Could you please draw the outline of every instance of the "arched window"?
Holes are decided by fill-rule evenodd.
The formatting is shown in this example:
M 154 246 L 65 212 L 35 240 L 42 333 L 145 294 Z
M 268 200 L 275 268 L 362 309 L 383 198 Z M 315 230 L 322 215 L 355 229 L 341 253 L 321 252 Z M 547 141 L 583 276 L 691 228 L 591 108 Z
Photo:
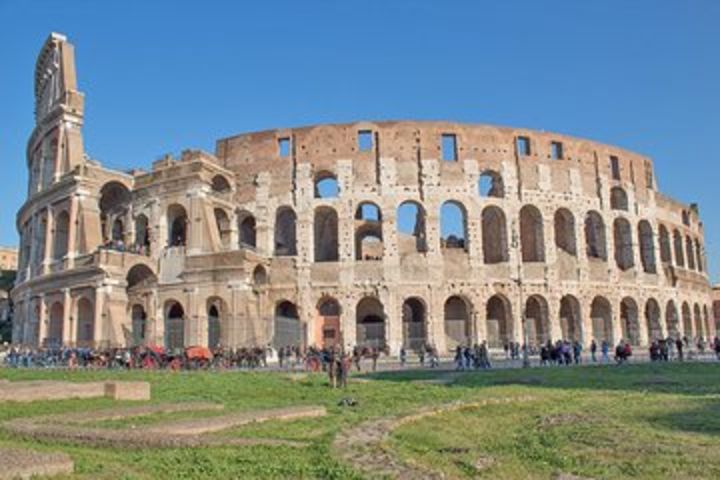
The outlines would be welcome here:
M 227 214 L 223 209 L 219 208 L 215 208 L 214 213 L 216 224 L 220 241 L 223 247 L 229 247 L 231 240 L 231 231 L 230 220 Z
M 424 252 L 427 250 L 425 224 L 425 212 L 423 208 L 419 203 L 412 201 L 407 201 L 400 204 L 397 210 L 397 216 L 398 246 L 400 253 Z
M 597 296 L 593 301 L 591 305 L 591 318 L 593 330 L 593 338 L 599 343 L 606 341 L 611 345 L 613 344 L 612 325 L 612 309 L 609 301 L 605 297 Z
M 647 302 L 645 308 L 645 313 L 648 335 L 648 340 L 651 342 L 659 340 L 663 338 L 663 332 L 660 320 L 661 316 L 659 303 L 655 299 L 651 298 Z
M 704 259 L 703 257 L 701 244 L 699 239 L 695 239 L 695 243 L 696 259 L 698 271 L 703 272 L 704 270 Z
M 512 341 L 513 341 L 513 326 L 510 301 L 502 295 L 494 295 L 487 301 L 486 308 L 486 334 L 488 346 L 492 348 L 500 348 Z
M 558 249 L 570 255 L 575 256 L 577 255 L 575 226 L 575 220 L 573 215 L 567 208 L 560 208 L 555 212 L 554 221 L 555 244 Z
M 467 217 L 465 209 L 461 203 L 454 201 L 447 201 L 441 206 L 440 213 L 441 247 L 444 249 L 467 249 L 467 240 L 466 236 L 467 228 Z
M 131 200 L 131 194 L 127 187 L 121 183 L 116 181 L 110 181 L 104 185 L 100 190 L 99 209 L 103 242 L 106 243 L 112 240 L 118 240 L 124 237 L 123 225 L 115 222 L 118 219 L 123 217 L 127 213 Z
M 172 247 L 185 246 L 187 239 L 188 217 L 184 207 L 178 204 L 173 204 L 168 207 L 167 213 L 168 235 L 168 246 Z
M 683 336 L 689 338 L 687 339 L 692 339 L 693 335 L 693 328 L 692 315 L 690 307 L 688 303 L 684 302 L 682 305 L 682 318 Z
M 685 239 L 687 261 L 688 269 L 693 270 L 695 269 L 695 254 L 693 246 L 693 242 L 689 234 Z
M 91 301 L 83 297 L 84 298 L 79 299 L 77 305 L 77 346 L 91 347 L 94 339 L 94 308 Z
M 506 218 L 503 210 L 495 206 L 487 206 L 482 213 L 482 228 L 483 250 L 484 263 L 489 264 L 508 262 L 508 252 L 507 231 Z
M 358 206 L 355 216 L 355 246 L 356 252 L 355 256 L 356 260 L 378 260 L 382 259 L 383 253 L 382 217 L 381 212 L 378 206 L 369 202 L 363 202 Z
M 675 339 L 680 338 L 679 325 L 679 321 L 678 312 L 675 304 L 671 299 L 666 306 L 666 325 L 669 336 Z
M 343 345 L 342 330 L 341 331 L 340 316 L 341 310 L 339 302 L 334 297 L 323 297 L 317 305 L 317 311 L 320 321 L 319 327 L 316 331 L 316 338 L 315 343 L 321 345 L 325 348 L 335 347 L 339 347 Z
M 139 254 L 149 254 L 150 246 L 150 232 L 147 215 L 141 214 L 135 218 L 135 247 Z
M 491 197 L 504 198 L 504 185 L 502 177 L 498 172 L 491 170 L 486 170 L 480 175 L 478 183 L 478 190 L 481 197 Z
M 587 254 L 588 258 L 596 258 L 605 261 L 607 260 L 607 248 L 605 226 L 602 216 L 597 211 L 591 211 L 586 215 L 585 224 L 585 231 Z
M 275 223 L 274 241 L 275 245 L 275 256 L 293 256 L 297 255 L 297 243 L 296 232 L 297 218 L 293 209 L 287 206 L 278 208 L 276 212 Z
M 654 237 L 652 227 L 648 221 L 643 220 L 638 223 L 638 232 L 640 248 L 641 259 L 644 272 L 649 273 L 657 273 L 654 246 Z
M 615 186 L 611 190 L 610 199 L 610 203 L 611 209 L 615 210 L 619 210 L 628 211 L 628 199 L 625 190 L 620 187 Z
M 157 282 L 157 277 L 147 265 L 140 263 L 130 268 L 126 277 L 127 289 L 129 293 L 137 290 L 144 289 L 155 286 Z
M 256 287 L 266 285 L 267 283 L 267 274 L 265 268 L 261 265 L 257 265 L 253 271 L 253 282 Z
M 218 175 L 220 174 L 214 176 L 211 183 L 211 187 L 214 192 L 221 193 L 225 193 L 230 191 L 231 187 L 229 181 L 222 175 Z
M 68 251 L 69 227 L 70 229 L 69 220 L 69 216 L 66 211 L 62 211 L 55 219 L 54 239 L 53 248 L 53 258 L 56 260 L 61 260 L 67 255 Z
M 615 219 L 613 226 L 614 235 L 615 257 L 616 263 L 619 268 L 624 271 L 634 267 L 634 262 L 632 238 L 632 230 L 629 221 L 621 216 Z
M 685 265 L 683 247 L 683 241 L 682 236 L 676 228 L 673 233 L 673 238 L 675 258 L 675 265 L 679 267 L 684 267 Z
M 357 334 L 356 332 L 357 345 L 361 347 L 369 347 L 381 349 L 385 347 L 386 340 L 385 329 L 385 317 L 384 308 L 381 302 L 375 297 L 365 297 L 358 302 L 356 309 L 356 318 Z
M 636 346 L 640 344 L 639 322 L 639 313 L 637 304 L 631 297 L 626 297 L 621 301 L 620 310 L 620 317 L 623 340 L 631 344 Z
M 184 310 L 182 306 L 179 302 L 171 301 L 167 301 L 165 308 L 165 345 L 167 350 L 174 351 L 183 349 L 185 345 L 184 322 Z
M 316 208 L 314 216 L 314 258 L 315 262 L 333 262 L 338 261 L 339 257 L 338 246 L 338 217 L 336 211 L 329 207 L 324 206 Z
M 241 248 L 256 248 L 257 244 L 256 231 L 256 221 L 254 216 L 248 212 L 243 211 L 238 213 L 237 220 L 238 221 L 239 243 Z
M 132 338 L 133 346 L 143 345 L 146 337 L 146 331 L 147 317 L 145 309 L 142 305 L 136 304 L 131 308 L 132 332 Z
M 523 262 L 545 262 L 545 257 L 543 223 L 543 219 L 541 213 L 535 206 L 529 205 L 525 205 L 520 211 L 520 237 Z
M 560 302 L 560 319 L 561 333 L 564 340 L 575 341 L 582 341 L 582 324 L 580 310 L 580 304 L 576 297 L 569 295 L 565 295 Z
M 424 302 L 417 298 L 413 297 L 405 300 L 402 309 L 403 331 L 403 348 L 419 351 L 425 347 L 427 341 L 426 328 L 426 310 Z
M 318 173 L 315 177 L 314 197 L 326 199 L 333 198 L 337 198 L 339 194 L 339 187 L 335 175 L 330 172 L 325 171 Z
M 124 232 L 125 231 L 124 224 L 122 218 L 116 218 L 113 223 L 112 227 L 111 238 L 113 242 L 124 242 Z
M 670 238 L 667 228 L 663 225 L 660 225 L 659 230 L 659 238 L 660 250 L 661 262 L 666 263 L 672 263 L 672 258 Z
M 549 315 L 547 302 L 541 295 L 533 295 L 527 299 L 525 307 L 525 319 L 528 330 L 528 335 L 531 345 L 538 346 L 543 345 L 551 341 L 550 334 Z
M 449 351 L 453 350 L 460 345 L 468 346 L 472 344 L 472 329 L 469 303 L 459 296 L 451 296 L 446 300 L 444 308 L 444 321 L 447 347 Z
M 208 348 L 214 349 L 220 346 L 221 342 L 221 329 L 220 310 L 216 304 L 209 304 L 207 312 L 208 326 L 207 324 L 208 332 Z
M 54 302 L 49 311 L 49 316 L 48 329 L 46 335 L 46 346 L 51 347 L 60 347 L 63 343 L 64 305 L 60 302 Z

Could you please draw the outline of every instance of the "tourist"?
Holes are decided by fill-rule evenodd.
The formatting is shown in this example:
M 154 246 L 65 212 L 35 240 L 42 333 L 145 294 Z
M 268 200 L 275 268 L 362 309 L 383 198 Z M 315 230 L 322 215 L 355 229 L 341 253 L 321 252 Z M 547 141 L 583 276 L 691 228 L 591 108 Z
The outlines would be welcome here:
M 407 353 L 405 348 L 403 345 L 400 350 L 400 356 L 399 354 L 400 359 L 400 363 L 403 368 L 406 365 L 407 355 Z
M 679 361 L 683 361 L 684 360 L 683 351 L 683 341 L 679 338 L 678 337 L 675 341 L 675 347 L 677 351 L 677 356 Z
M 590 349 L 592 362 L 595 363 L 597 362 L 596 354 L 597 350 L 597 345 L 595 340 L 594 338 L 591 342 Z
M 608 363 L 609 361 L 609 344 L 607 340 L 603 340 L 601 344 L 601 348 L 602 358 L 603 363 Z
M 578 341 L 577 340 L 573 342 L 573 356 L 574 362 L 576 365 L 581 363 L 582 344 Z

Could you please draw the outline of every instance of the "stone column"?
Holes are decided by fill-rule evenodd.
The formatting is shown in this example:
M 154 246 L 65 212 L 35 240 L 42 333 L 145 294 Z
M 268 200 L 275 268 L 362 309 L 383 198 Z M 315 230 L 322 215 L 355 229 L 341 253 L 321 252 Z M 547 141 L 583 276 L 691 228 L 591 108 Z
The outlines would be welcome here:
M 72 327 L 76 324 L 78 320 L 75 315 L 74 316 L 72 301 L 69 288 L 62 289 L 63 299 L 63 318 L 62 343 L 66 345 L 70 344 L 75 345 L 77 338 L 77 329 Z
M 47 337 L 48 328 L 47 309 L 45 303 L 45 299 L 44 294 L 40 294 L 37 300 L 39 307 L 39 317 L 33 320 L 38 321 L 38 338 L 32 340 L 32 343 L 41 346 Z M 28 316 L 26 319 L 28 325 L 32 324 L 31 317 Z M 29 338 L 25 341 L 28 342 Z
M 74 194 L 70 196 L 69 222 L 68 233 L 68 247 L 67 252 L 68 264 L 68 268 L 73 268 L 77 254 L 76 244 L 77 232 L 78 198 Z
M 45 228 L 45 241 L 42 264 L 42 270 L 43 274 L 48 273 L 53 254 L 52 247 L 54 243 L 54 221 L 52 208 L 49 205 L 46 209 L 47 217 Z
M 105 311 L 104 307 L 105 295 L 105 286 L 101 284 L 98 284 L 95 289 L 94 320 L 94 327 L 93 338 L 94 344 L 99 346 L 102 342 L 106 340 L 105 335 L 106 328 L 105 327 Z

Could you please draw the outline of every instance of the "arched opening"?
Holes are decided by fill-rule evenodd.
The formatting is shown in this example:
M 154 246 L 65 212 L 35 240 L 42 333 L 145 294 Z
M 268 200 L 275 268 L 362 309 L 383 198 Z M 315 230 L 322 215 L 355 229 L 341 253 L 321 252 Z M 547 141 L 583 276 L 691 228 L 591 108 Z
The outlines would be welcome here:
M 131 308 L 132 338 L 133 346 L 143 345 L 145 343 L 147 323 L 147 315 L 143 305 L 136 304 Z
M 620 315 L 622 334 L 623 340 L 635 346 L 640 345 L 639 316 L 639 312 L 637 304 L 632 298 L 628 297 L 622 299 L 620 306 Z
M 628 198 L 625 190 L 620 187 L 615 186 L 611 190 L 610 199 L 610 203 L 611 209 L 615 210 L 619 210 L 628 211 Z
M 638 233 L 640 248 L 641 260 L 644 272 L 649 273 L 657 273 L 654 246 L 654 237 L 653 230 L 649 222 L 645 220 L 641 220 L 638 225 Z
M 525 309 L 525 326 L 528 330 L 527 337 L 531 345 L 538 346 L 543 345 L 550 341 L 549 309 L 546 301 L 541 295 L 533 295 L 527 299 Z
M 297 218 L 293 209 L 287 206 L 277 208 L 275 219 L 274 242 L 275 256 L 293 256 L 297 255 L 297 243 L 296 232 Z
M 150 254 L 150 235 L 149 222 L 147 216 L 142 213 L 135 218 L 135 249 L 139 254 Z
M 498 172 L 491 170 L 486 170 L 480 175 L 478 183 L 478 190 L 481 197 L 489 197 L 504 198 L 504 185 L 502 177 Z
M 576 238 L 575 229 L 575 220 L 573 215 L 567 208 L 560 208 L 555 212 L 554 221 L 555 244 L 556 244 L 557 249 L 575 257 L 577 254 Z
M 238 239 L 240 248 L 256 248 L 256 221 L 254 216 L 248 212 L 244 211 L 240 211 L 237 218 L 238 224 Z
M 111 238 L 112 242 L 116 244 L 122 245 L 124 241 L 124 235 L 125 229 L 124 224 L 122 218 L 116 218 L 113 223 L 112 227 Z
M 357 345 L 361 347 L 369 347 L 383 349 L 386 343 L 385 326 L 385 317 L 384 308 L 381 302 L 375 297 L 364 297 L 358 304 L 356 309 L 357 341 Z
M 682 236 L 678 230 L 674 230 L 673 234 L 673 238 L 675 259 L 675 265 L 679 267 L 684 267 L 685 265 L 683 247 L 683 243 Z
M 440 214 L 441 246 L 444 249 L 467 249 L 467 217 L 465 209 L 461 203 L 454 201 L 447 201 L 441 205 Z
M 501 348 L 513 340 L 513 330 L 510 301 L 502 295 L 494 295 L 486 302 L 486 335 L 489 348 Z
M 402 254 L 417 252 L 425 252 L 427 249 L 425 225 L 425 212 L 423 208 L 419 203 L 412 201 L 407 201 L 400 204 L 397 210 L 398 251 Z
M 338 217 L 336 211 L 332 208 L 323 206 L 315 209 L 314 222 L 314 256 L 315 262 L 333 262 L 338 261 L 339 257 L 338 246 Z
M 99 204 L 103 243 L 107 243 L 124 239 L 124 230 L 122 222 L 117 224 L 116 220 L 121 219 L 126 215 L 131 201 L 131 194 L 127 187 L 116 181 L 112 181 L 107 183 L 101 188 Z
M 220 300 L 209 300 L 207 308 L 207 328 L 208 348 L 213 349 L 220 347 L 222 343 L 222 332 L 221 315 Z
M 667 229 L 664 225 L 660 225 L 659 230 L 659 240 L 661 261 L 664 263 L 672 263 L 672 255 L 671 250 L 670 237 Z
M 83 297 L 78 300 L 77 305 L 77 346 L 84 347 L 92 346 L 94 338 L 94 310 L 93 303 L 89 300 Z
M 62 302 L 56 302 L 52 304 L 49 313 L 49 321 L 46 338 L 46 346 L 56 348 L 62 346 L 63 342 L 63 326 L 64 308 Z
M 593 338 L 599 343 L 605 341 L 609 344 L 613 345 L 612 322 L 612 310 L 610 302 L 606 298 L 598 296 L 593 301 L 591 305 L 591 318 L 593 330 Z
M 651 298 L 647 301 L 645 308 L 645 313 L 648 336 L 649 343 L 659 340 L 663 338 L 663 332 L 660 319 L 661 318 L 660 307 L 658 303 L 655 299 Z
M 263 286 L 267 284 L 267 274 L 265 268 L 261 265 L 257 265 L 253 271 L 253 284 L 257 287 Z
M 223 209 L 219 208 L 215 208 L 214 211 L 215 220 L 218 233 L 221 244 L 224 247 L 229 247 L 231 243 L 231 225 L 230 220 L 227 214 Z
M 483 250 L 483 256 L 485 264 L 493 264 L 507 262 L 509 258 L 508 253 L 507 231 L 506 218 L 503 210 L 495 206 L 487 206 L 482 213 L 482 228 Z
M 559 310 L 560 319 L 561 333 L 564 340 L 582 342 L 582 333 L 581 310 L 580 304 L 577 298 L 571 295 L 565 295 L 560 302 L 560 312 Z
M 218 174 L 213 177 L 211 183 L 211 187 L 214 192 L 219 193 L 226 193 L 231 190 L 231 186 L 228 180 L 222 175 Z
M 541 213 L 535 206 L 529 205 L 525 205 L 520 211 L 520 237 L 523 262 L 545 262 L 545 257 L 543 223 L 543 219 Z
M 427 341 L 426 324 L 426 310 L 424 302 L 420 298 L 413 297 L 405 300 L 402 307 L 403 343 L 404 348 L 415 351 L 419 351 L 424 348 Z
M 605 229 L 605 225 L 602 217 L 597 211 L 591 211 L 586 215 L 585 224 L 585 232 L 587 252 L 587 256 L 605 261 L 607 260 L 607 246 Z
M 675 339 L 680 338 L 679 325 L 679 318 L 677 309 L 674 301 L 670 300 L 666 306 L 666 325 L 669 336 Z
M 62 211 L 55 219 L 54 239 L 53 248 L 53 258 L 56 260 L 62 260 L 68 253 L 69 225 L 69 216 L 66 211 Z
M 696 239 L 695 242 L 696 257 L 697 267 L 698 271 L 703 272 L 705 267 L 704 266 L 704 259 L 702 253 L 702 248 L 699 239 Z
M 343 343 L 340 320 L 341 309 L 338 301 L 332 297 L 325 297 L 320 300 L 317 307 L 317 311 L 320 321 L 318 322 L 320 331 L 316 333 L 316 342 L 324 348 L 341 347 Z
M 126 277 L 127 289 L 130 292 L 143 289 L 150 288 L 156 285 L 157 281 L 157 277 L 147 265 L 141 263 L 135 265 L 129 269 Z
M 339 187 L 335 175 L 330 172 L 324 171 L 317 174 L 315 177 L 314 197 L 324 199 L 337 198 L 339 194 Z
M 632 229 L 628 220 L 619 216 L 614 222 L 613 225 L 615 256 L 616 263 L 619 269 L 624 271 L 628 270 L 634 266 L 634 262 L 632 238 Z
M 289 346 L 303 347 L 305 335 L 304 328 L 298 314 L 297 306 L 293 303 L 286 300 L 278 303 L 275 308 L 274 327 L 274 332 L 272 344 L 275 349 Z
M 168 207 L 167 214 L 168 236 L 168 247 L 178 247 L 185 246 L 187 241 L 188 217 L 185 208 L 178 204 L 173 204 Z
M 172 351 L 182 350 L 185 345 L 185 333 L 184 318 L 185 314 L 184 309 L 180 303 L 171 300 L 165 303 L 165 346 L 167 350 Z
M 695 337 L 699 339 L 704 339 L 707 333 L 704 328 L 702 319 L 701 310 L 698 304 L 695 304 L 693 309 L 695 325 Z
M 683 336 L 689 338 L 693 338 L 693 326 L 691 310 L 689 304 L 686 302 L 684 302 L 681 307 L 682 311 L 682 318 Z
M 382 217 L 381 212 L 378 206 L 369 202 L 363 202 L 358 206 L 355 216 L 355 238 L 356 260 L 381 260 L 383 255 Z
M 690 236 L 688 235 L 685 240 L 686 248 L 686 253 L 688 269 L 693 270 L 695 269 L 695 257 L 694 253 L 693 242 Z
M 453 350 L 460 345 L 464 345 L 468 346 L 472 344 L 472 322 L 469 302 L 458 296 L 451 296 L 446 301 L 444 307 L 444 322 L 446 338 L 446 344 L 449 351 Z

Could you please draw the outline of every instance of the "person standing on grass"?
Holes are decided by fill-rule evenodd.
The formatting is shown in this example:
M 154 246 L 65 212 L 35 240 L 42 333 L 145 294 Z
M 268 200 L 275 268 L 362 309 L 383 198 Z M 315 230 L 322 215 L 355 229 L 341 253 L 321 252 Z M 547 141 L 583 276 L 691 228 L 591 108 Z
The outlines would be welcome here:
M 607 340 L 603 340 L 601 345 L 602 359 L 603 363 L 608 363 L 609 361 L 609 344 Z
M 596 354 L 597 352 L 597 344 L 594 338 L 591 342 L 590 349 L 592 362 L 595 363 L 597 362 Z

